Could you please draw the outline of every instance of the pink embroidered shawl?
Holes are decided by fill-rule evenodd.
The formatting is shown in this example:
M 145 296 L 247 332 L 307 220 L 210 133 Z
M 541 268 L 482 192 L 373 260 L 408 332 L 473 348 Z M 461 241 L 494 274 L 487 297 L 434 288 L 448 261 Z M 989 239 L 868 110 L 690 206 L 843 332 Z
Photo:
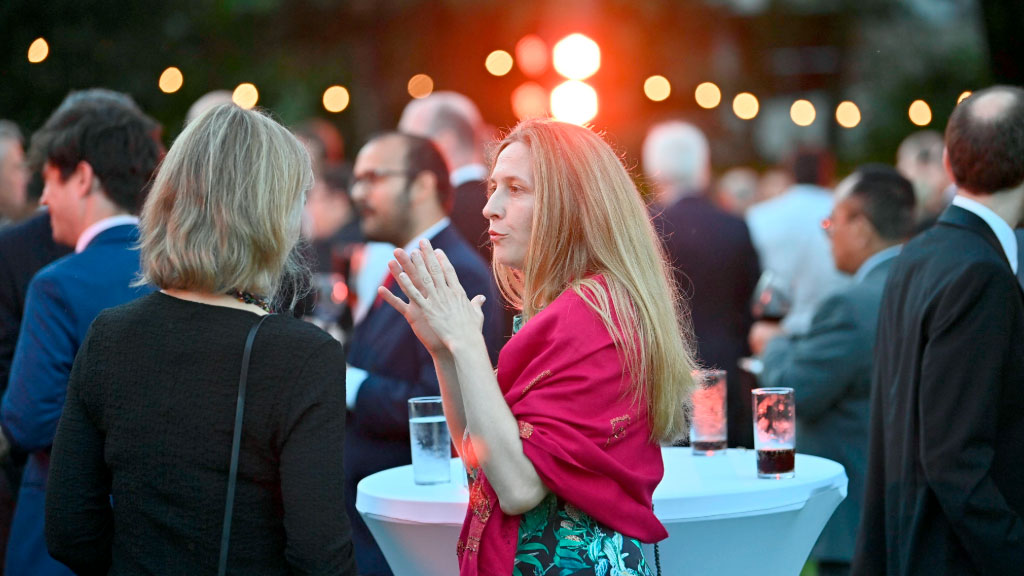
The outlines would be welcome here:
M 601 318 L 570 288 L 527 323 L 506 345 L 499 356 L 497 378 L 505 399 L 518 422 L 525 453 L 548 488 L 611 529 L 644 542 L 657 542 L 668 534 L 652 512 L 652 495 L 664 472 L 659 444 L 650 442 L 650 426 L 642 405 L 631 406 L 631 395 L 623 393 L 629 382 L 628 373 Z M 494 491 L 480 470 L 470 488 L 470 504 L 458 544 L 461 576 L 509 576 L 512 572 L 521 516 L 506 516 L 500 508 Z

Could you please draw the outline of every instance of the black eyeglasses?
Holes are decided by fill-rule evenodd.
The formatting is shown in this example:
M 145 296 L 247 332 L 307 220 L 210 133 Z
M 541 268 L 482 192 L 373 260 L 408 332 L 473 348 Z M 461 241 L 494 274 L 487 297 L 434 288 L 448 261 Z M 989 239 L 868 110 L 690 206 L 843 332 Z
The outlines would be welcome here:
M 351 188 L 355 188 L 359 186 L 373 186 L 383 179 L 388 177 L 401 176 L 408 176 L 411 172 L 406 169 L 394 169 L 392 170 L 373 170 L 362 173 L 353 176 L 351 180 Z

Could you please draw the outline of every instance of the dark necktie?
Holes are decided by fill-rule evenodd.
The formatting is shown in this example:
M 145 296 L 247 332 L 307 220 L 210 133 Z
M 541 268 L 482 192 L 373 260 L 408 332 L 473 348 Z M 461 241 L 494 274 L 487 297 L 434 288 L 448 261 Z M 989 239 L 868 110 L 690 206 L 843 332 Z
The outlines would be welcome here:
M 1017 241 L 1017 257 L 1018 261 L 1017 274 L 1017 279 L 1023 290 L 1024 288 L 1024 228 L 1019 228 L 1014 230 Z

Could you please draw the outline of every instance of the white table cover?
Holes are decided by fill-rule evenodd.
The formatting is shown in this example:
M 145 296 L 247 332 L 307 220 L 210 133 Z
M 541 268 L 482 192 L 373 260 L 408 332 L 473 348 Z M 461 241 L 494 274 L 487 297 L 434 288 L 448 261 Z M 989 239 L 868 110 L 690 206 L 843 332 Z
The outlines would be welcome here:
M 829 460 L 801 454 L 796 455 L 796 478 L 777 480 L 757 479 L 754 450 L 729 450 L 712 457 L 693 457 L 690 448 L 664 448 L 665 475 L 654 494 L 655 513 L 669 531 L 669 538 L 658 545 L 663 576 L 690 574 L 741 575 L 749 574 L 797 576 L 825 523 L 846 494 L 847 478 L 842 466 Z M 467 506 L 468 492 L 461 480 L 464 476 L 459 459 L 452 459 L 452 483 L 420 487 L 413 483 L 411 466 L 398 467 L 369 476 L 358 484 L 356 507 L 376 539 L 396 576 L 452 576 L 458 573 L 455 546 Z M 648 563 L 655 564 L 654 546 L 645 547 Z

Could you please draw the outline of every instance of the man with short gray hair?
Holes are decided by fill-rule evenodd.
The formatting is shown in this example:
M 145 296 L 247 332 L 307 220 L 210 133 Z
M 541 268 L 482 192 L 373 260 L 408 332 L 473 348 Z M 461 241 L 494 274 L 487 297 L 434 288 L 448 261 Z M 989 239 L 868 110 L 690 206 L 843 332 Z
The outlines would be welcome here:
M 753 383 L 738 369 L 738 359 L 749 354 L 747 334 L 752 322 L 749 302 L 759 274 L 758 259 L 746 225 L 743 220 L 720 209 L 707 198 L 711 172 L 708 140 L 696 126 L 679 120 L 656 125 L 650 129 L 643 146 L 643 167 L 655 197 L 654 223 L 673 267 L 676 283 L 689 300 L 692 320 L 700 360 L 705 366 L 723 369 L 728 372 L 728 441 L 730 446 L 752 446 L 752 429 L 750 390 Z

